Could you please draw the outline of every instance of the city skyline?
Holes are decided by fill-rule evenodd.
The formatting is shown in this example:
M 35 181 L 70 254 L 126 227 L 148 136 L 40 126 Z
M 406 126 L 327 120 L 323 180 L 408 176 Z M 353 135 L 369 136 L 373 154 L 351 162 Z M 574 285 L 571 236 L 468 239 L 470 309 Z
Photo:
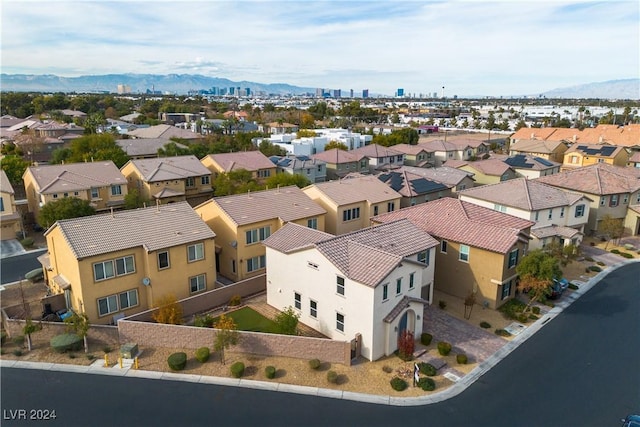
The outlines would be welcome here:
M 63 1 L 49 2 L 8 0 L 2 3 L 2 72 L 10 74 L 55 74 L 68 77 L 84 75 L 117 73 L 194 74 L 264 83 L 284 83 L 305 87 L 362 91 L 392 95 L 400 88 L 409 93 L 444 93 L 449 96 L 488 95 L 530 95 L 558 88 L 593 82 L 637 77 L 640 69 L 640 7 L 637 2 L 495 1 L 404 2 L 372 1 L 289 1 L 279 2 L 257 1 L 216 2 L 190 1 L 177 3 L 161 1 Z

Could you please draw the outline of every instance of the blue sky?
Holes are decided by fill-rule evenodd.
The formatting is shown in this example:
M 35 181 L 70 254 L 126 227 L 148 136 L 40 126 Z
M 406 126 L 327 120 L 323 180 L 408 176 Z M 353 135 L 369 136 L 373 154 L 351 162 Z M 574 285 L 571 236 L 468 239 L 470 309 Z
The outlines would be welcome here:
M 65 76 L 119 73 L 186 73 L 265 83 L 287 83 L 305 87 L 361 91 L 366 88 L 372 93 L 393 94 L 398 87 L 409 93 L 441 93 L 443 85 L 446 95 L 532 95 L 556 88 L 600 81 L 640 77 L 640 1 L 575 2 L 506 0 L 502 1 L 316 1 L 312 0 L 268 1 L 56 1 L 3 0 L 0 6 L 1 24 L 1 72 L 12 74 L 55 74 Z

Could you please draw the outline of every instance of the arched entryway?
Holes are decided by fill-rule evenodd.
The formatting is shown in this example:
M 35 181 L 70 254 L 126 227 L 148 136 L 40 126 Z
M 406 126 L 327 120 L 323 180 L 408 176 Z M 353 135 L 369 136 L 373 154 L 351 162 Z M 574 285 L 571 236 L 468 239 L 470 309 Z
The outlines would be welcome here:
M 398 326 L 398 333 L 397 338 L 399 338 L 404 330 L 408 330 L 415 334 L 415 328 L 416 314 L 412 309 L 408 309 L 400 318 Z

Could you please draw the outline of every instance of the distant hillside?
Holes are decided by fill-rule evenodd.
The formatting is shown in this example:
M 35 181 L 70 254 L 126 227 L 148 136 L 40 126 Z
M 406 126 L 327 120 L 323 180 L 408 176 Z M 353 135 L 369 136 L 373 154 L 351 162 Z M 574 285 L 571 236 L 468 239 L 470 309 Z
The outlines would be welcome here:
M 182 74 L 155 75 L 151 74 L 125 74 L 91 75 L 75 77 L 63 77 L 51 75 L 0 74 L 0 90 L 5 91 L 32 92 L 105 92 L 115 93 L 119 84 L 130 86 L 132 93 L 144 93 L 148 90 L 154 90 L 164 93 L 185 94 L 192 90 L 207 90 L 213 87 L 222 88 L 239 87 L 243 89 L 250 88 L 252 92 L 263 91 L 269 94 L 295 94 L 314 93 L 316 88 L 304 88 L 281 83 L 266 84 L 244 81 L 237 82 L 222 78 L 210 77 L 200 75 Z
M 624 79 L 622 80 L 615 80 L 591 83 L 563 88 L 558 88 L 541 94 L 549 98 L 584 98 L 615 99 L 640 99 L 640 79 Z

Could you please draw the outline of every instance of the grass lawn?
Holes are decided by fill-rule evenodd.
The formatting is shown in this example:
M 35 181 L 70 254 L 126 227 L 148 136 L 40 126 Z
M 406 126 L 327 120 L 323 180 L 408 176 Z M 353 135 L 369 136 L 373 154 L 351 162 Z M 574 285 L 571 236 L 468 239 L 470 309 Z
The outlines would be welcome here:
M 254 310 L 248 307 L 245 307 L 226 314 L 225 315 L 232 318 L 236 324 L 238 330 L 245 331 L 272 333 L 278 333 L 276 323 L 260 314 Z M 214 323 L 220 318 L 216 317 Z

